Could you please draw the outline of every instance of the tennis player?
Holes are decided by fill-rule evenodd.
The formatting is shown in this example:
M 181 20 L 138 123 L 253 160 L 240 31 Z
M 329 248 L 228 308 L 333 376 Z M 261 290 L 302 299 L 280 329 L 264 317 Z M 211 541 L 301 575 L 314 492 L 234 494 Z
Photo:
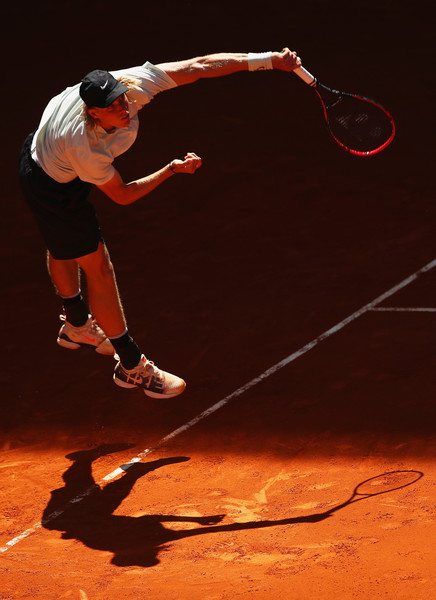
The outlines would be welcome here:
M 143 65 L 116 71 L 95 70 L 87 74 L 80 83 L 67 88 L 48 103 L 37 129 L 27 137 L 20 155 L 20 181 L 24 196 L 35 218 L 47 247 L 47 262 L 49 274 L 62 304 L 61 325 L 57 340 L 60 346 L 72 349 L 87 346 L 102 354 L 115 354 L 116 363 L 113 379 L 117 385 L 127 388 L 139 387 L 150 397 L 173 397 L 183 392 L 186 386 L 183 379 L 161 370 L 148 359 L 130 335 L 118 291 L 114 269 L 102 235 L 94 207 L 87 198 L 92 186 L 96 186 L 113 201 L 122 205 L 128 205 L 142 198 L 175 174 L 194 174 L 201 165 L 201 158 L 191 151 L 182 158 L 175 158 L 156 172 L 126 183 L 113 164 L 115 158 L 127 151 L 136 140 L 139 124 L 138 113 L 158 93 L 205 78 L 219 77 L 246 70 L 254 71 L 272 69 L 291 71 L 302 64 L 297 54 L 287 48 L 280 52 L 250 53 L 222 53 L 156 65 L 147 62 Z M 87 301 L 82 294 L 80 276 L 82 270 L 87 282 Z

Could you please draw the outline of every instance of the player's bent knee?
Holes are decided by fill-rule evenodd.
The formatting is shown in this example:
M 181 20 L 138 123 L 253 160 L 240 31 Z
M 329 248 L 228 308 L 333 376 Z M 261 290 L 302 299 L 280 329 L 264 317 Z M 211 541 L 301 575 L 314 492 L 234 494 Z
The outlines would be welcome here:
M 103 279 L 114 279 L 114 269 L 108 252 L 106 248 L 102 243 L 100 245 L 96 252 L 77 260 L 78 263 L 88 277 Z

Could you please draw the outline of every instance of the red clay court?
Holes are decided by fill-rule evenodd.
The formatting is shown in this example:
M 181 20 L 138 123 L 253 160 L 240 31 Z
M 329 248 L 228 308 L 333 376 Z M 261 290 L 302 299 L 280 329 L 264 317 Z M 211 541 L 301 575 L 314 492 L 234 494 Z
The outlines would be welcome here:
M 111 1 L 68 5 L 50 2 L 23 10 L 14 6 L 4 9 L 10 40 L 5 80 L 13 86 L 4 96 L 2 281 L 2 398 L 0 450 L 0 600 L 271 600 L 430 599 L 436 586 L 434 560 L 436 480 L 435 378 L 436 273 L 434 168 L 429 116 L 433 114 L 430 5 L 412 11 L 401 2 L 308 2 L 301 7 L 282 2 L 201 3 L 196 0 L 150 7 L 137 2 L 127 8 Z M 200 154 L 205 164 L 193 178 L 174 177 L 148 197 L 125 209 L 94 191 L 92 196 L 115 267 L 131 331 L 157 365 L 184 377 L 189 385 L 183 396 L 163 403 L 117 387 L 112 383 L 113 359 L 84 351 L 70 352 L 56 346 L 58 303 L 45 270 L 44 247 L 19 192 L 16 171 L 19 148 L 50 98 L 94 68 L 116 69 L 149 60 L 156 63 L 219 51 L 263 51 L 288 45 L 298 51 L 306 66 L 328 84 L 376 98 L 394 114 L 397 138 L 383 153 L 367 159 L 348 156 L 329 139 L 316 95 L 292 74 L 265 72 L 205 81 L 161 94 L 142 111 L 138 141 L 116 164 L 126 179 L 146 174 L 190 150 Z M 355 487 L 366 480 L 365 491 L 376 495 L 349 501 Z M 391 487 L 382 489 L 379 476 L 390 472 Z

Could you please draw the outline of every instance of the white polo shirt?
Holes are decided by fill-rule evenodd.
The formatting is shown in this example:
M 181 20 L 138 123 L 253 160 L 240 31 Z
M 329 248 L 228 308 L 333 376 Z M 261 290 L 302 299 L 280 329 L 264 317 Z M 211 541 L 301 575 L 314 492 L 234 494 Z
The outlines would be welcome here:
M 83 102 L 79 94 L 80 83 L 68 88 L 51 100 L 44 111 L 38 128 L 33 139 L 32 148 L 32 156 L 45 172 L 53 179 L 61 183 L 66 183 L 78 177 L 82 180 L 97 185 L 104 185 L 116 174 L 112 164 L 115 158 L 128 150 L 136 139 L 139 127 L 138 112 L 146 104 L 150 102 L 157 93 L 176 87 L 175 81 L 163 71 L 147 61 L 144 65 L 110 72 L 116 79 L 123 75 L 140 80 L 140 89 L 131 89 L 128 93 L 130 116 L 129 126 L 125 128 L 117 128 L 109 133 L 99 126 L 93 129 L 87 128 L 83 116 Z

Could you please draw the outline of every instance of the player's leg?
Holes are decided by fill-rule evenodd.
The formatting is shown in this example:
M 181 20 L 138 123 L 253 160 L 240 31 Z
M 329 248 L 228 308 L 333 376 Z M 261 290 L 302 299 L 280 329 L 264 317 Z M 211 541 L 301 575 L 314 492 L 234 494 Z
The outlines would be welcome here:
M 80 270 L 77 264 L 74 260 L 55 260 L 48 250 L 47 253 L 47 268 L 54 287 L 62 301 L 63 315 L 61 319 L 66 321 L 69 325 L 76 327 L 82 327 L 89 320 L 89 308 L 82 295 L 80 285 Z
M 78 293 L 80 289 L 80 273 L 78 265 L 74 259 L 66 260 L 55 260 L 49 251 L 47 252 L 47 268 L 53 284 L 58 295 L 65 298 L 72 297 Z
M 85 256 L 75 259 L 76 263 L 82 268 L 86 276 L 87 283 L 88 299 L 92 313 L 108 337 L 116 337 L 122 334 L 126 328 L 126 320 L 120 299 L 114 270 L 106 245 L 101 242 L 96 251 Z
M 59 345 L 70 349 L 77 349 L 81 347 L 91 347 L 101 354 L 114 355 L 114 350 L 105 334 L 89 313 L 89 308 L 82 295 L 80 287 L 80 267 L 74 259 L 56 260 L 48 250 L 47 255 L 47 266 L 54 288 L 62 300 L 63 314 L 59 317 L 64 323 L 60 329 L 57 340 Z
M 181 378 L 161 370 L 145 357 L 128 332 L 124 313 L 118 291 L 114 269 L 106 246 L 100 242 L 97 251 L 76 260 L 86 275 L 89 301 L 92 312 L 98 322 L 110 340 L 117 354 L 118 362 L 115 368 L 114 380 L 117 385 L 126 388 L 140 387 L 147 395 L 158 398 L 176 396 L 184 391 L 186 384 Z

